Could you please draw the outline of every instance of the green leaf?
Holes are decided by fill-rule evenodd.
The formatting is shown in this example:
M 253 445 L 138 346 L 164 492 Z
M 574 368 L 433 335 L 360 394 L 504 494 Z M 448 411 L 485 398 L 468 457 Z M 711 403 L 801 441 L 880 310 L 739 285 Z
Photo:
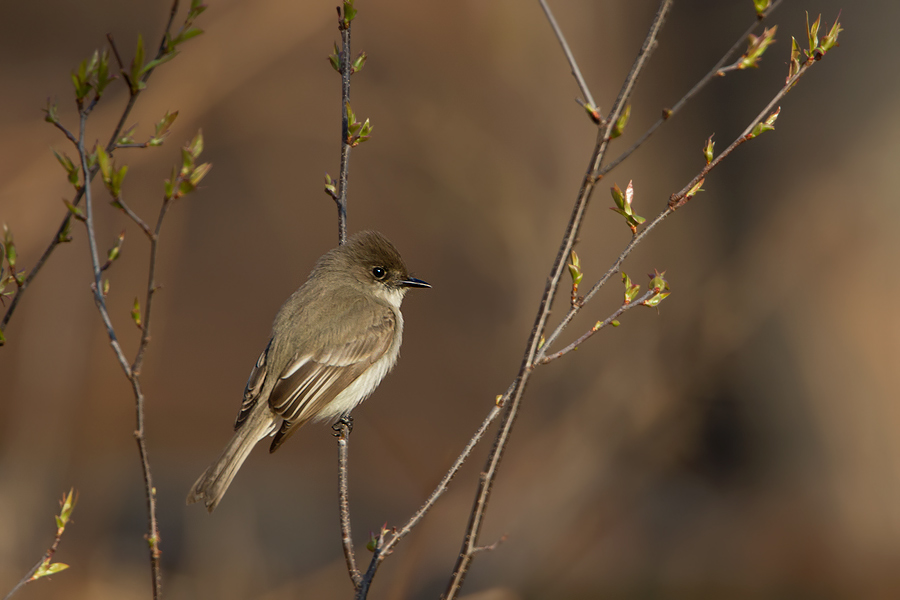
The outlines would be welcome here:
M 616 183 L 611 189 L 611 194 L 617 207 L 624 210 L 625 206 L 624 195 L 621 189 L 620 189 Z
M 133 321 L 139 329 L 143 329 L 142 328 L 141 310 L 139 300 L 136 296 L 131 313 L 131 317 Z
M 670 295 L 669 291 L 663 293 L 659 293 L 644 301 L 642 304 L 646 306 L 654 307 L 658 306 L 660 302 Z
M 715 144 L 712 139 L 714 134 L 708 138 L 708 139 L 702 151 L 707 165 L 711 164 L 714 154 L 714 148 Z
M 117 141 L 117 144 L 122 145 L 131 144 L 135 143 L 133 135 L 135 129 L 137 125 L 133 125 L 122 133 Z
M 193 158 L 197 157 L 202 153 L 203 149 L 203 141 L 202 128 L 193 139 L 187 148 Z
M 622 135 L 630 117 L 631 110 L 631 106 L 627 105 L 622 113 L 617 120 L 611 133 L 610 138 L 614 139 Z
M 769 7 L 771 3 L 771 0 L 753 0 L 755 10 L 758 16 L 762 16 Z
M 171 60 L 177 56 L 178 52 L 174 50 L 164 54 L 160 57 L 152 60 L 145 65 L 141 71 L 141 75 L 149 72 L 154 69 L 158 66 L 167 62 Z
M 50 558 L 46 559 L 32 576 L 30 581 L 32 581 L 58 573 L 70 567 L 66 564 L 62 563 L 49 563 Z
M 367 58 L 367 54 L 363 50 L 357 57 L 353 62 L 351 66 L 351 74 L 358 72 L 363 68 L 366 62 Z
M 141 35 L 139 33 L 135 53 L 135 54 L 131 64 L 131 71 L 130 75 L 132 87 L 132 92 L 136 92 L 142 88 L 140 78 L 143 72 L 144 60 L 144 43 Z
M 751 139 L 756 137 L 764 132 L 774 130 L 774 124 L 780 113 L 781 108 L 779 106 L 774 112 L 769 115 L 766 119 L 758 123 L 753 129 L 749 137 Z
M 767 48 L 776 41 L 774 35 L 777 29 L 777 25 L 770 28 L 766 28 L 760 36 L 756 36 L 752 34 L 748 36 L 749 43 L 747 51 L 744 53 L 737 63 L 738 69 L 757 68 L 760 61 Z
M 171 42 L 171 47 L 174 48 L 183 43 L 205 32 L 199 28 L 191 27 L 186 30 L 179 33 Z
M 821 22 L 821 13 L 811 26 L 809 23 L 809 15 L 807 11 L 806 15 L 808 40 L 809 44 L 808 56 L 812 56 L 819 45 L 818 36 L 818 32 Z
M 334 49 L 332 53 L 328 57 L 330 63 L 336 72 L 341 73 L 340 54 L 340 50 L 336 42 L 334 42 Z
M 11 269 L 15 268 L 17 257 L 17 252 L 12 233 L 5 222 L 3 227 L 4 231 L 4 238 L 5 256 L 8 264 Z
M 203 163 L 195 168 L 191 174 L 189 179 L 192 185 L 196 187 L 199 183 L 207 174 L 212 167 L 212 163 Z
M 837 43 L 838 36 L 843 29 L 840 26 L 839 20 L 837 18 L 829 32 L 821 39 L 820 49 L 822 54 L 826 53 L 834 47 Z
M 111 181 L 112 173 L 112 167 L 109 155 L 107 153 L 103 147 L 98 146 L 97 151 L 97 159 L 103 179 L 108 185 Z
M 633 284 L 627 274 L 623 273 L 622 276 L 623 282 L 625 286 L 625 291 L 624 296 L 625 300 L 624 303 L 629 304 L 634 301 L 638 294 L 640 290 L 640 286 L 636 284 Z
M 353 4 L 353 0 L 344 0 L 343 5 L 343 15 L 344 13 L 343 24 L 344 28 L 348 27 L 355 18 L 358 11 L 354 8 Z
M 73 216 L 80 221 L 85 221 L 85 217 L 81 209 L 77 207 L 66 199 L 62 199 L 66 207 Z

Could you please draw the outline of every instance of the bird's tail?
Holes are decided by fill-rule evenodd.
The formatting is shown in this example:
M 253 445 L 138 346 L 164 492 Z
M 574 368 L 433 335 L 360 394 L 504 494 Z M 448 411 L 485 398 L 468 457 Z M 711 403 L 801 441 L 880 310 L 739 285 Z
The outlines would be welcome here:
M 194 484 L 186 499 L 188 505 L 202 500 L 210 513 L 216 508 L 241 466 L 255 445 L 275 430 L 277 419 L 265 403 L 256 408 L 236 432 L 217 461 L 210 466 L 198 479 Z

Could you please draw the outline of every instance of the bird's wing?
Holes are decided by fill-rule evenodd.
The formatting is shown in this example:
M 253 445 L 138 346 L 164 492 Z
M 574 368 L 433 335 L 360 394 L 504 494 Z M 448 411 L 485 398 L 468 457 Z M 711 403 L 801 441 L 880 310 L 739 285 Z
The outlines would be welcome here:
M 344 343 L 323 348 L 314 354 L 307 353 L 296 356 L 282 371 L 267 400 L 273 411 L 285 420 L 272 445 L 272 451 L 279 446 L 291 431 L 319 413 L 322 409 L 377 361 L 384 356 L 391 346 L 397 324 L 393 312 L 387 307 L 380 307 L 372 313 L 368 326 Z
M 269 351 L 272 345 L 272 339 L 261 354 L 250 374 L 245 389 L 241 408 L 234 427 L 237 430 L 246 419 L 252 409 L 256 404 L 268 371 L 267 364 L 267 359 Z

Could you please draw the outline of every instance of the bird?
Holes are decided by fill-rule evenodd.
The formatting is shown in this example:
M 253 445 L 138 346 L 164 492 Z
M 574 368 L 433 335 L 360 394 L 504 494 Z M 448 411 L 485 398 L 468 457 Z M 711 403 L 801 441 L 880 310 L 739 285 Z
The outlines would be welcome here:
M 372 393 L 397 362 L 402 339 L 403 319 L 399 306 L 410 288 L 431 288 L 430 284 L 411 276 L 400 254 L 386 237 L 375 231 L 362 231 L 321 256 L 304 284 L 287 299 L 276 315 L 270 339 L 251 371 L 245 389 L 233 436 L 218 459 L 195 482 L 187 497 L 187 504 L 203 501 L 210 514 L 216 508 L 241 466 L 257 443 L 274 434 L 269 451 L 274 452 L 306 422 L 341 419 Z

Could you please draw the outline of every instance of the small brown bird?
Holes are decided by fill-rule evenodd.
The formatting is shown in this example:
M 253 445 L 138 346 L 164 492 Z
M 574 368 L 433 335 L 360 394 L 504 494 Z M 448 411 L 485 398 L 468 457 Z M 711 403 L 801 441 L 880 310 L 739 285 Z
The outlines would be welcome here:
M 218 460 L 207 469 L 194 484 L 187 498 L 188 504 L 203 500 L 209 512 L 214 510 L 252 449 L 263 438 L 275 434 L 269 452 L 273 452 L 305 422 L 339 418 L 347 415 L 375 389 L 397 361 L 402 340 L 403 320 L 399 307 L 406 292 L 411 287 L 429 288 L 430 284 L 410 276 L 400 255 L 391 243 L 379 233 L 369 231 L 357 234 L 321 257 L 307 280 L 282 306 L 274 321 L 271 339 L 250 373 L 233 437 Z

